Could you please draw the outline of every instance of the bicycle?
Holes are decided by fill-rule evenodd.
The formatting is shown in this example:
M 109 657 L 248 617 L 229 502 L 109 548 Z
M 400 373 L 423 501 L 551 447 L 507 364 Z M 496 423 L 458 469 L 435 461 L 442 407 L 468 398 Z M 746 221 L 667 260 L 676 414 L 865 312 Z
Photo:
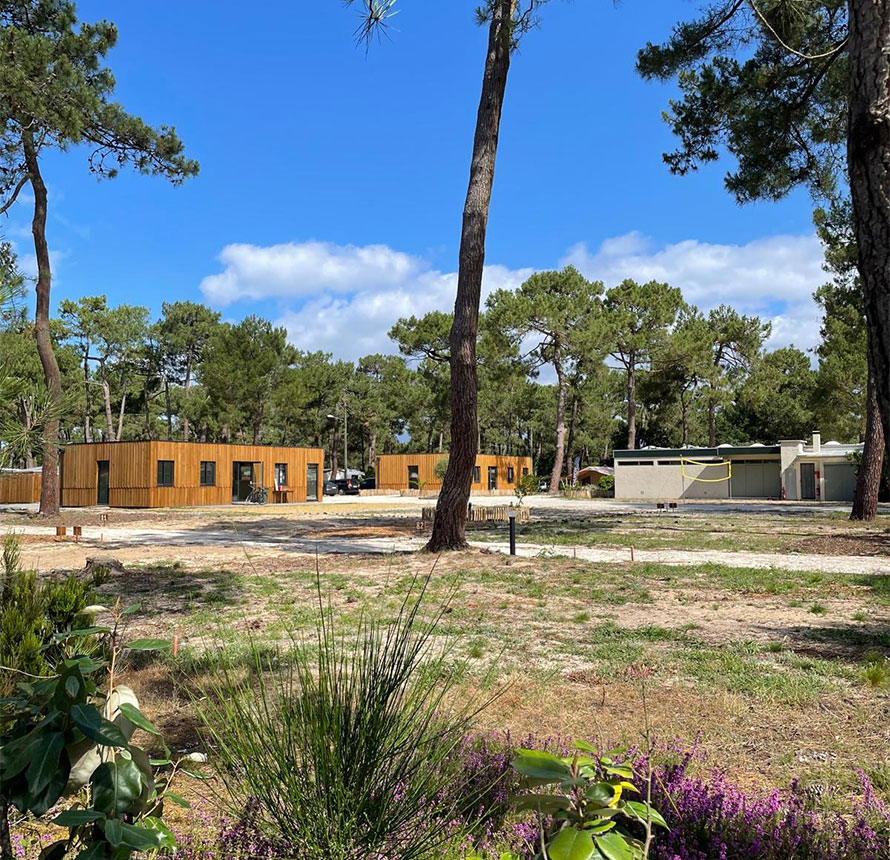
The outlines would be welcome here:
M 246 500 L 249 503 L 263 505 L 268 502 L 268 493 L 265 487 L 254 485 L 256 484 L 250 483 L 250 492 Z

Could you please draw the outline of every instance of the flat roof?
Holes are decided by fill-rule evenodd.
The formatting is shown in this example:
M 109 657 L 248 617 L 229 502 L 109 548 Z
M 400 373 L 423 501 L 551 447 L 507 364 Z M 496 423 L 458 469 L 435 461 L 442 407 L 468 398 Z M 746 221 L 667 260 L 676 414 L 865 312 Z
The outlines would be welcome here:
M 692 459 L 748 455 L 759 456 L 780 454 L 780 445 L 770 445 L 731 446 L 727 445 L 713 448 L 681 448 L 677 449 L 657 448 L 625 449 L 613 451 L 615 460 L 628 459 L 653 458 L 688 458 Z

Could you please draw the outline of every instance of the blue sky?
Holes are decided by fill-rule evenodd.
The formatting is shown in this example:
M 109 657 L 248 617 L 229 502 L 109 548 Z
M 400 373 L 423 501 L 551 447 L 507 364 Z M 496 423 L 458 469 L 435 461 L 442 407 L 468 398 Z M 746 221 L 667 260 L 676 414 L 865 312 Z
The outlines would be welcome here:
M 119 25 L 120 42 L 109 58 L 122 104 L 151 122 L 174 124 L 201 167 L 201 176 L 176 189 L 159 179 L 123 174 L 112 182 L 98 182 L 87 172 L 85 151 L 48 157 L 44 170 L 51 192 L 49 240 L 57 261 L 56 299 L 105 292 L 111 301 L 146 304 L 156 313 L 165 299 L 205 300 L 232 320 L 256 311 L 286 324 L 297 346 L 327 349 L 348 358 L 387 347 L 385 331 L 398 314 L 449 307 L 486 34 L 473 23 L 474 2 L 403 0 L 391 35 L 366 53 L 354 45 L 355 12 L 336 0 L 268 0 L 254 9 L 230 2 L 131 3 L 85 0 L 77 5 L 83 21 L 106 17 Z M 624 276 L 668 278 L 704 308 L 725 300 L 774 318 L 775 342 L 809 346 L 817 339 L 818 318 L 808 296 L 822 280 L 807 195 L 799 192 L 784 202 L 739 208 L 722 188 L 723 163 L 684 179 L 668 174 L 660 155 L 674 144 L 661 116 L 672 88 L 643 82 L 633 72 L 635 53 L 645 41 L 665 38 L 673 22 L 692 13 L 696 5 L 682 0 L 555 0 L 543 10 L 541 29 L 528 34 L 511 68 L 489 228 L 486 289 L 517 285 L 530 271 L 573 262 L 608 285 Z M 5 225 L 28 264 L 27 200 Z

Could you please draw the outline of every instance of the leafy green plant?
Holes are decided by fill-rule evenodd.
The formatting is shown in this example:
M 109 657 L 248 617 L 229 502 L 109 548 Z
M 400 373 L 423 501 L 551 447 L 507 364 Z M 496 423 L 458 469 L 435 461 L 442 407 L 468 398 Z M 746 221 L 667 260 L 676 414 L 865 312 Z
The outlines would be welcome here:
M 526 496 L 537 492 L 540 480 L 538 476 L 527 474 L 522 476 L 517 480 L 514 492 L 521 505 Z
M 631 765 L 616 762 L 614 758 L 622 752 L 618 749 L 600 756 L 590 743 L 576 741 L 574 755 L 566 757 L 531 749 L 520 749 L 511 766 L 533 787 L 556 786 L 551 793 L 527 792 L 516 800 L 520 808 L 539 812 L 540 854 L 546 860 L 599 860 L 644 860 L 648 855 L 654 826 L 667 827 L 665 820 L 647 800 L 626 798 L 629 793 L 640 794 L 633 782 L 634 774 Z M 647 779 L 647 796 L 651 791 L 651 774 Z M 643 836 L 634 835 L 632 828 Z
M 406 860 L 428 856 L 472 826 L 461 824 L 460 810 L 474 793 L 449 766 L 449 758 L 467 733 L 470 719 L 480 709 L 466 703 L 453 712 L 445 702 L 460 678 L 450 667 L 450 650 L 435 633 L 447 604 L 421 622 L 419 613 L 429 579 L 412 583 L 394 621 L 388 625 L 364 616 L 354 637 L 337 634 L 319 593 L 319 614 L 314 641 L 287 654 L 270 654 L 253 643 L 253 664 L 248 677 L 220 653 L 210 684 L 195 695 L 196 707 L 204 725 L 207 750 L 227 788 L 228 802 L 238 815 L 247 796 L 258 804 L 259 825 L 285 856 L 342 860 L 375 856 L 397 857 Z
M 137 727 L 159 738 L 159 732 L 140 710 L 131 689 L 116 683 L 115 672 L 125 650 L 161 650 L 170 644 L 162 640 L 135 640 L 124 646 L 118 641 L 122 620 L 137 607 L 121 610 L 118 605 L 113 612 L 113 627 L 96 626 L 57 633 L 54 640 L 77 647 L 97 638 L 108 638 L 110 660 L 95 659 L 89 646 L 61 659 L 52 674 L 42 677 L 28 676 L 0 706 L 0 852 L 11 855 L 7 810 L 10 805 L 22 813 L 43 816 L 63 798 L 89 788 L 89 804 L 78 803 L 56 816 L 51 823 L 68 828 L 68 836 L 44 848 L 40 860 L 103 860 L 127 860 L 133 853 L 175 847 L 175 839 L 160 817 L 163 800 L 185 803 L 168 789 L 176 771 L 166 747 L 163 759 L 153 761 L 130 739 Z M 171 766 L 165 777 L 156 778 L 154 767 Z
M 5 678 L 11 678 L 12 670 L 42 676 L 62 655 L 62 645 L 58 635 L 77 627 L 79 618 L 93 598 L 92 590 L 93 582 L 74 573 L 63 579 L 40 579 L 35 572 L 22 570 L 20 539 L 14 533 L 4 536 L 2 557 L 3 575 L 0 591 L 0 666 L 5 667 Z M 0 691 L 9 692 L 11 682 L 0 682 Z
M 603 475 L 599 480 L 597 484 L 598 489 L 604 492 L 614 492 L 614 487 L 615 483 L 613 475 Z
M 865 665 L 862 671 L 864 681 L 870 686 L 876 689 L 885 688 L 890 684 L 890 661 L 883 654 L 877 653 L 873 653 L 866 656 L 865 661 Z
M 448 467 L 449 459 L 448 455 L 444 455 L 434 464 L 434 474 L 439 481 L 443 480 Z

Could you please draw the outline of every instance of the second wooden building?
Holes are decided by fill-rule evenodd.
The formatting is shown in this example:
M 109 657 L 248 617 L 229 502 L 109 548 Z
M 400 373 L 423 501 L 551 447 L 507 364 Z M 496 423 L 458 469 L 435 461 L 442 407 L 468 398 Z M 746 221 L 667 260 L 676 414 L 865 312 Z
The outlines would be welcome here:
M 324 454 L 321 449 L 160 441 L 129 442 L 76 444 L 64 447 L 60 463 L 60 502 L 63 507 L 106 505 L 114 507 L 154 507 L 220 505 L 245 501 L 253 488 L 264 487 L 271 503 L 321 500 Z

